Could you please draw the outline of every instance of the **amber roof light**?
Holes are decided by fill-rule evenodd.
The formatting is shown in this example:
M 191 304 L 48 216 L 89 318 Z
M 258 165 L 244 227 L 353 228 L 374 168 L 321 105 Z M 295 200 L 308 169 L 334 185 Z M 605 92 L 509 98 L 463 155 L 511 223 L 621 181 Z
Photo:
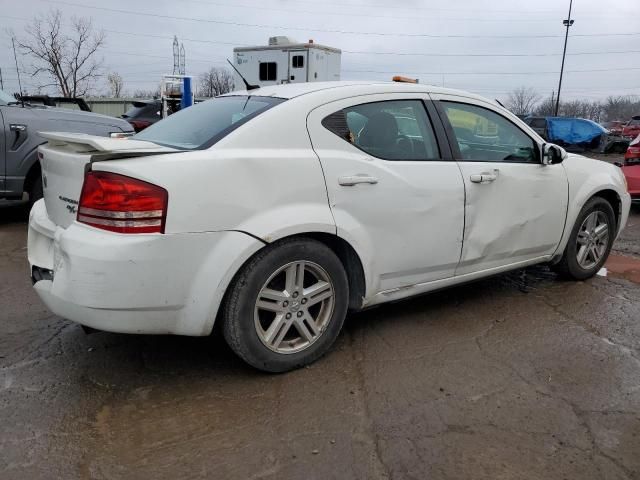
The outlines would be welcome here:
M 393 82 L 408 83 L 419 83 L 418 80 L 419 79 L 413 79 L 408 77 L 400 76 L 394 76 L 392 79 Z

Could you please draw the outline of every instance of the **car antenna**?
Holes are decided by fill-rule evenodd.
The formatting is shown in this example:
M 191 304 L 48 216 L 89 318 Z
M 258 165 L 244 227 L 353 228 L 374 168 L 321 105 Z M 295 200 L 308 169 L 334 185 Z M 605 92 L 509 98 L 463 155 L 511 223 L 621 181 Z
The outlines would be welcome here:
M 253 85 L 249 84 L 247 80 L 243 77 L 235 66 L 227 59 L 227 61 L 229 64 L 236 72 L 240 77 L 244 83 L 247 91 L 255 89 L 259 89 L 261 87 L 258 85 Z
M 20 74 L 18 66 L 16 53 L 15 44 L 15 37 L 12 36 L 12 44 L 13 48 L 14 58 L 19 86 L 20 96 L 20 100 L 22 104 L 23 109 L 25 107 L 24 102 L 22 89 L 21 85 Z
M 500 100 L 496 99 L 495 98 L 495 102 L 500 106 L 506 109 L 506 108 Z

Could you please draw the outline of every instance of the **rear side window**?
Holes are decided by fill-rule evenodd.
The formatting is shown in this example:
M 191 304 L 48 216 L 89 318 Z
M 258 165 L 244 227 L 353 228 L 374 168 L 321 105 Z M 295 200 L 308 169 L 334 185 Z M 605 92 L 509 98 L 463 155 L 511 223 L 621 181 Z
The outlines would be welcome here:
M 468 104 L 444 101 L 442 105 L 456 137 L 462 160 L 494 162 L 498 161 L 513 162 L 537 162 L 537 146 L 534 141 L 514 124 L 500 115 L 486 108 Z
M 148 141 L 173 148 L 191 150 L 207 148 L 226 136 L 232 131 L 253 118 L 285 100 L 280 98 L 255 96 L 230 96 L 211 99 L 179 111 L 135 135 L 134 139 Z
M 277 77 L 277 62 L 263 62 L 259 64 L 259 77 L 260 81 L 275 81 Z
M 433 128 L 424 106 L 420 100 L 396 100 L 368 103 L 346 108 L 328 116 L 322 122 L 323 126 L 353 145 L 371 155 L 386 160 L 432 160 L 439 159 L 440 155 Z

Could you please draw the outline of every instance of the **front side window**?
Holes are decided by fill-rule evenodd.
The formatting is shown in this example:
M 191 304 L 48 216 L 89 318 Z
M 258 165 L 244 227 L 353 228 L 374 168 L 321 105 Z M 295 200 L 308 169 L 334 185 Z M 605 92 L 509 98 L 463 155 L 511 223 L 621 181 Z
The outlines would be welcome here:
M 373 156 L 387 160 L 431 160 L 440 158 L 439 152 L 432 125 L 422 102 L 418 100 L 397 100 L 362 104 L 346 108 L 326 117 L 322 122 L 325 127 L 358 148 Z
M 533 162 L 537 162 L 537 145 L 531 138 L 510 121 L 493 111 L 477 106 L 455 102 L 443 101 L 441 104 L 452 127 L 456 138 L 462 160 L 473 161 Z
M 275 81 L 277 77 L 277 62 L 263 62 L 259 64 L 259 77 L 260 81 Z
M 168 117 L 154 124 L 132 137 L 137 140 L 143 140 L 182 150 L 191 150 L 207 148 L 228 134 L 236 128 L 272 107 L 284 101 L 284 99 L 273 97 L 251 96 L 230 96 L 220 97 L 205 101 L 179 111 Z

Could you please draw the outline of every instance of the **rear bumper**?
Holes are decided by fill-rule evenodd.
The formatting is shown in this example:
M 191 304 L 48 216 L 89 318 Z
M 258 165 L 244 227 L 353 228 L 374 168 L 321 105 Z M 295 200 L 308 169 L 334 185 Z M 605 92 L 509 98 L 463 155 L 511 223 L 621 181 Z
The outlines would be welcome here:
M 103 231 L 74 222 L 66 229 L 55 226 L 48 218 L 44 201 L 40 200 L 34 205 L 30 214 L 28 241 L 28 256 L 36 292 L 51 311 L 65 318 L 99 330 L 126 333 L 206 335 L 210 333 L 219 305 L 230 280 L 245 260 L 263 245 L 249 235 L 238 232 L 216 232 L 173 234 L 147 234 L 125 235 Z

